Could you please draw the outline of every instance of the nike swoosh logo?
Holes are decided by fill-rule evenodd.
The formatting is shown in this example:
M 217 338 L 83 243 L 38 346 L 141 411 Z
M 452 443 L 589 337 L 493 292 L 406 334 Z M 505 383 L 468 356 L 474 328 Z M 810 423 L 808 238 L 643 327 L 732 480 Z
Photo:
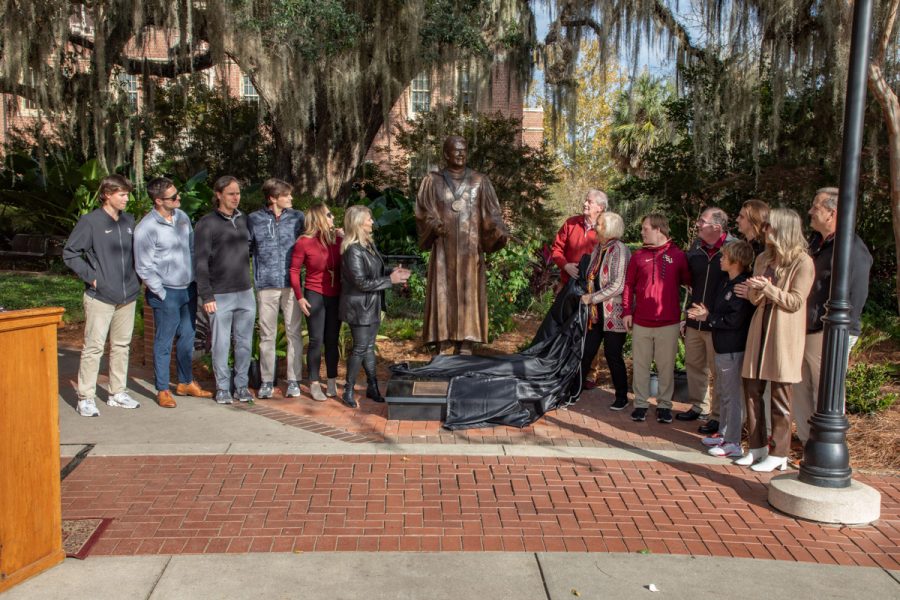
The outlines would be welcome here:
M 109 230 L 105 230 L 105 233 L 110 234 L 108 233 L 112 233 L 113 230 L 111 229 Z

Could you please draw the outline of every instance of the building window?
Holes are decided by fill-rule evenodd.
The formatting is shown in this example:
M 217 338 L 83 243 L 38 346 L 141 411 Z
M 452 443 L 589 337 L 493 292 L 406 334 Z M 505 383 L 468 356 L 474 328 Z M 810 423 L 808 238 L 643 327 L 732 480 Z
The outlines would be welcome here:
M 242 75 L 242 99 L 247 102 L 258 103 L 259 99 L 258 93 L 249 76 L 245 75 Z
M 216 75 L 215 68 L 210 68 L 205 71 L 205 82 L 208 89 L 213 90 L 215 89 Z
M 21 100 L 21 114 L 24 116 L 36 116 L 39 108 L 37 103 L 34 99 L 22 97 Z M 34 71 L 29 69 L 27 78 L 28 80 L 28 84 L 36 93 L 37 87 Z
M 460 109 L 463 113 L 471 113 L 474 96 L 470 74 L 468 68 L 461 66 L 457 72 L 457 102 Z
M 127 101 L 130 107 L 134 108 L 138 108 L 138 81 L 137 76 L 132 74 L 123 73 L 119 75 L 119 80 L 123 93 L 126 94 Z
M 426 71 L 416 76 L 411 83 L 410 90 L 410 112 L 411 116 L 430 111 L 431 87 L 430 76 Z

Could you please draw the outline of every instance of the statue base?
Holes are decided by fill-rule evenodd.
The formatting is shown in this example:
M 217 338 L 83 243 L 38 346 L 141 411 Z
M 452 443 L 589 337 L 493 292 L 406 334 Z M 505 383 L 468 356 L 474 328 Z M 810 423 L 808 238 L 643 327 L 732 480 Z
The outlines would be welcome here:
M 450 378 L 402 376 L 393 376 L 387 383 L 385 397 L 388 408 L 388 420 L 443 421 L 446 417 L 447 392 L 449 387 Z

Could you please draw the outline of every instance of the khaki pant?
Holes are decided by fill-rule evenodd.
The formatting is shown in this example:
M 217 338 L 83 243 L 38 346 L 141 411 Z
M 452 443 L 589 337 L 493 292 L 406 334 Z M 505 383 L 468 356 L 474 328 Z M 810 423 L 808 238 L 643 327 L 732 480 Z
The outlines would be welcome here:
M 97 380 L 101 361 L 108 336 L 110 345 L 109 368 L 109 384 L 108 391 L 110 395 L 125 391 L 126 387 L 130 346 L 134 328 L 135 302 L 117 305 L 108 304 L 84 294 L 83 303 L 85 316 L 84 343 L 80 360 L 76 393 L 79 399 L 95 398 Z
M 810 428 L 808 420 L 815 413 L 818 396 L 824 333 L 820 331 L 806 335 L 801 373 L 802 381 L 793 385 L 792 412 L 797 428 L 797 435 L 800 441 L 805 444 L 809 437 Z M 858 340 L 858 336 L 850 335 L 848 353 Z
M 655 361 L 658 375 L 659 389 L 656 408 L 671 408 L 674 389 L 674 369 L 680 331 L 680 327 L 678 323 L 667 326 L 650 328 L 634 325 L 632 335 L 633 376 L 634 406 L 638 408 L 647 408 L 650 395 L 650 365 Z
M 302 378 L 302 355 L 303 345 L 301 329 L 302 312 L 291 288 L 258 290 L 260 342 L 260 364 L 261 378 L 263 382 L 274 382 L 276 359 L 275 352 L 279 309 L 284 316 L 285 331 L 287 340 L 287 365 L 286 380 L 297 381 Z
M 719 420 L 719 404 L 715 388 L 716 382 L 715 351 L 713 345 L 711 331 L 701 331 L 687 326 L 685 334 L 685 368 L 687 376 L 689 400 L 693 406 L 693 410 L 703 414 L 708 414 L 711 419 Z

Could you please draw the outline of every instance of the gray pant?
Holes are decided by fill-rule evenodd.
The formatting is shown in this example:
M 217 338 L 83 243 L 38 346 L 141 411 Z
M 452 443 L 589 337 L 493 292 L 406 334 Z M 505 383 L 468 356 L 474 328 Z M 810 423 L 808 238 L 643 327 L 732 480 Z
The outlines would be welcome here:
M 252 288 L 240 292 L 215 294 L 216 312 L 210 315 L 212 331 L 212 358 L 217 390 L 230 391 L 230 381 L 231 371 L 227 365 L 233 336 L 234 344 L 234 357 L 235 387 L 239 389 L 248 385 L 248 372 L 252 347 L 253 331 L 256 314 L 256 303 Z
M 715 354 L 716 384 L 716 395 L 718 402 L 720 414 L 719 431 L 726 443 L 732 443 L 740 445 L 743 416 L 743 409 L 744 401 L 741 372 L 743 362 L 744 352 L 735 353 Z

